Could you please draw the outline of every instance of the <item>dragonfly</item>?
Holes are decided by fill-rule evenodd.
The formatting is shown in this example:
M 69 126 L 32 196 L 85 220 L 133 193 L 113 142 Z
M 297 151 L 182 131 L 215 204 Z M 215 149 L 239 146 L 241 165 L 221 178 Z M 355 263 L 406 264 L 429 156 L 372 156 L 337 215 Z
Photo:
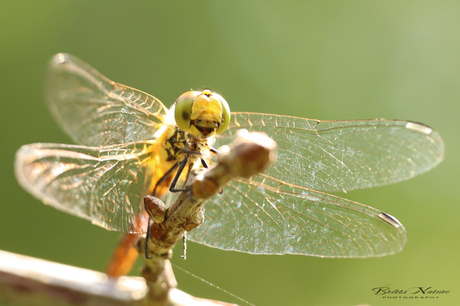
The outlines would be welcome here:
M 329 121 L 263 113 L 231 112 L 225 98 L 210 90 L 190 91 L 180 96 L 170 109 L 152 95 L 110 80 L 75 56 L 60 53 L 54 56 L 49 65 L 46 81 L 46 99 L 49 109 L 60 126 L 77 144 L 34 143 L 22 146 L 16 154 L 15 174 L 21 186 L 39 200 L 64 212 L 84 218 L 101 227 L 130 234 L 146 233 L 148 220 L 143 207 L 143 198 L 151 193 L 160 198 L 168 195 L 174 178 L 187 176 L 191 169 L 212 166 L 217 147 L 229 143 L 239 129 L 265 133 L 279 144 L 277 161 L 263 173 L 249 178 L 238 178 L 230 182 L 221 193 L 208 200 L 204 206 L 205 222 L 188 234 L 188 239 L 211 247 L 254 254 L 298 254 L 323 257 L 350 258 L 378 257 L 396 253 L 402 250 L 407 240 L 406 229 L 395 217 L 371 207 L 330 193 L 388 185 L 412 178 L 433 168 L 443 160 L 444 144 L 439 134 L 427 125 L 411 121 L 382 119 Z

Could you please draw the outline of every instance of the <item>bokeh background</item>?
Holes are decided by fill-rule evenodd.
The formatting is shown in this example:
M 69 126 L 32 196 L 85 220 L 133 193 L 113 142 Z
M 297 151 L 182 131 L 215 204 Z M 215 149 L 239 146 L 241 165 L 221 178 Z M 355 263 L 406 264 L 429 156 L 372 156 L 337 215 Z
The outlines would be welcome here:
M 380 209 L 397 217 L 407 228 L 409 240 L 402 253 L 382 258 L 366 259 L 325 259 L 302 256 L 260 256 L 221 251 L 190 243 L 186 262 L 179 259 L 180 248 L 175 251 L 174 263 L 257 305 L 457 305 L 460 290 L 459 247 L 460 222 L 459 187 L 460 33 L 460 1 L 393 0 L 385 1 L 202 1 L 3 1 L 0 6 L 0 125 L 1 129 L 0 190 L 0 249 L 102 271 L 120 234 L 95 227 L 89 222 L 63 213 L 42 204 L 19 187 L 14 177 L 13 164 L 15 151 L 23 144 L 37 142 L 71 143 L 51 117 L 43 102 L 43 77 L 47 61 L 56 53 L 65 52 L 77 55 L 113 80 L 135 87 L 155 95 L 169 107 L 183 91 L 207 86 L 223 94 L 234 110 L 275 113 L 322 119 L 396 118 L 422 122 L 441 132 L 447 148 L 444 162 L 434 170 L 419 177 L 392 186 L 349 192 L 346 197 Z M 448 295 L 425 301 L 406 299 L 385 300 L 372 294 L 372 288 L 386 285 L 400 289 L 422 286 L 451 291 Z M 176 270 L 179 288 L 197 296 L 234 302 L 238 301 L 186 274 Z

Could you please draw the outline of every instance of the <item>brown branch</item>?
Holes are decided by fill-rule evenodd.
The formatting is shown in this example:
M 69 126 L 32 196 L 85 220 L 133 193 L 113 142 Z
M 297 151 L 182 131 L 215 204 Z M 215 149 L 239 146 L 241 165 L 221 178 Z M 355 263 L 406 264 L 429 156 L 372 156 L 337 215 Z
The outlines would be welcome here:
M 148 302 L 148 288 L 144 279 L 140 277 L 122 277 L 115 279 L 110 279 L 103 273 L 26 256 L 0 250 L 0 305 L 59 306 L 136 306 L 157 305 Z M 228 306 L 232 304 L 197 298 L 177 289 L 172 289 L 169 293 L 170 300 L 168 305 Z
M 142 278 L 122 277 L 116 280 L 109 280 L 105 274 L 98 272 L 39 259 L 11 253 L 0 251 L 0 304 L 19 305 L 135 305 L 142 300 L 148 290 Z

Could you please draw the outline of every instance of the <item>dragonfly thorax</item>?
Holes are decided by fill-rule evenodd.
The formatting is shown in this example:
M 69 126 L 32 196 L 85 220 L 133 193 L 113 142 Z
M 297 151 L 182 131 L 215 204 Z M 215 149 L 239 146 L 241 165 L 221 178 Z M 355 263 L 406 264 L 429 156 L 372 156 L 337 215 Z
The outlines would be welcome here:
M 228 105 L 223 97 L 209 90 L 204 90 L 202 91 L 190 91 L 183 94 L 178 98 L 175 104 L 175 117 L 176 123 L 181 129 L 190 133 L 195 137 L 200 138 L 207 138 L 222 133 L 227 129 L 230 119 L 230 110 Z
M 174 161 L 179 161 L 183 160 L 185 152 L 193 152 L 202 153 L 208 144 L 208 139 L 197 138 L 192 135 L 188 132 L 186 132 L 177 127 L 175 128 L 171 127 L 166 131 L 164 141 L 162 147 L 165 151 L 167 156 L 165 161 L 169 162 Z M 198 154 L 188 154 L 190 162 L 194 162 L 197 158 L 193 158 L 200 155 Z
M 157 145 L 157 149 L 152 157 L 153 166 L 155 170 L 154 177 L 151 182 L 157 182 L 167 174 L 170 170 L 178 165 L 186 158 L 188 166 L 192 169 L 201 165 L 200 159 L 205 157 L 208 153 L 209 147 L 208 141 L 212 143 L 214 141 L 213 137 L 207 138 L 197 138 L 176 126 L 168 125 L 158 136 L 156 140 Z M 162 184 L 149 186 L 151 189 L 155 188 L 155 196 L 160 197 L 160 198 L 167 192 L 174 177 L 175 173 L 170 173 L 169 177 L 162 180 Z M 183 173 L 186 174 L 187 170 Z

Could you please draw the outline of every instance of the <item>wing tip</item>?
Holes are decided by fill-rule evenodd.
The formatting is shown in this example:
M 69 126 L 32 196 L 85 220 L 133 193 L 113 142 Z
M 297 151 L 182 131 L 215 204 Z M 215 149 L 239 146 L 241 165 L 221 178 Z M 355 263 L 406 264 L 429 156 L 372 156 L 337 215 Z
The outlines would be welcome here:
M 65 53 L 57 53 L 51 58 L 50 63 L 53 65 L 57 65 L 62 64 L 69 61 L 73 56 L 69 54 Z
M 433 129 L 425 125 L 420 123 L 410 121 L 406 123 L 405 127 L 408 129 L 416 131 L 430 136 L 433 131 Z
M 22 145 L 18 150 L 15 155 L 14 164 L 14 171 L 16 179 L 21 187 L 26 190 L 30 192 L 30 188 L 28 188 L 32 185 L 26 180 L 23 170 L 27 154 L 30 150 L 30 145 Z
M 384 212 L 379 212 L 381 213 L 377 215 L 379 218 L 392 226 L 397 229 L 401 228 L 404 229 L 404 227 L 401 222 L 391 215 Z
M 445 145 L 443 140 L 440 134 L 436 131 L 430 127 L 424 124 L 412 121 L 408 121 L 405 125 L 406 129 L 426 135 L 426 140 L 430 142 L 429 146 L 430 146 L 431 150 L 430 151 L 432 156 L 431 160 L 431 164 L 427 168 L 426 170 L 419 173 L 419 174 L 427 171 L 435 167 L 443 161 L 445 153 Z

